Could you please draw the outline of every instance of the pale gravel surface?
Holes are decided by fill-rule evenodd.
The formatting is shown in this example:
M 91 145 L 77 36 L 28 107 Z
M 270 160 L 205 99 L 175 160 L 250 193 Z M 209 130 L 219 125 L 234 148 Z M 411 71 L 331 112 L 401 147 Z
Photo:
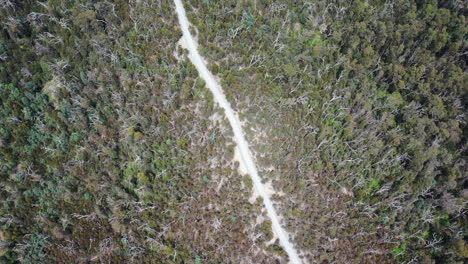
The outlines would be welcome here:
M 250 150 L 243 131 L 238 115 L 232 109 L 224 94 L 220 85 L 216 80 L 212 73 L 208 70 L 205 62 L 197 50 L 198 44 L 189 31 L 189 23 L 181 0 L 174 0 L 179 21 L 185 41 L 184 45 L 189 51 L 189 58 L 195 66 L 201 76 L 205 81 L 207 86 L 213 94 L 215 100 L 224 111 L 229 121 L 234 133 L 234 139 L 237 145 L 239 160 L 241 165 L 252 179 L 256 192 L 262 197 L 268 215 L 272 223 L 273 232 L 279 240 L 280 244 L 288 255 L 291 264 L 301 264 L 302 262 L 294 246 L 289 240 L 289 235 L 282 227 L 277 213 L 270 199 L 270 193 L 262 183 L 260 178 Z

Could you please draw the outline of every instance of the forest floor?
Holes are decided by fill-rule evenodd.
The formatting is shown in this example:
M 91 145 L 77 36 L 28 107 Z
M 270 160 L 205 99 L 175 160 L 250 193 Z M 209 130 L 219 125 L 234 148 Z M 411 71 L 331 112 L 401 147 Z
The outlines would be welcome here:
M 215 79 L 213 75 L 208 69 L 205 62 L 197 50 L 198 44 L 189 31 L 189 23 L 181 0 L 175 0 L 176 9 L 180 25 L 182 29 L 184 41 L 182 41 L 184 48 L 188 49 L 189 53 L 189 58 L 196 68 L 200 75 L 205 80 L 206 85 L 213 94 L 215 100 L 224 111 L 234 132 L 234 140 L 237 144 L 236 149 L 237 157 L 241 168 L 244 168 L 252 180 L 256 193 L 261 196 L 268 215 L 271 220 L 273 232 L 279 240 L 281 245 L 288 255 L 291 263 L 296 264 L 302 263 L 294 246 L 290 243 L 288 233 L 280 226 L 280 219 L 270 199 L 270 193 L 261 181 L 249 147 L 244 135 L 241 123 L 236 112 L 234 112 L 226 98 L 220 85 Z

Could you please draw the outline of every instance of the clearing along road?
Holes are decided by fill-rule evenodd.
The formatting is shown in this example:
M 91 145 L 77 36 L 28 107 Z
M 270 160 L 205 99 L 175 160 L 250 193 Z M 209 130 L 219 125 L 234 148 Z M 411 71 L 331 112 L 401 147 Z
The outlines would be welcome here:
M 237 113 L 234 112 L 226 98 L 220 85 L 215 79 L 213 75 L 208 69 L 203 59 L 197 50 L 198 44 L 192 36 L 189 30 L 189 23 L 181 0 L 174 0 L 179 21 L 187 47 L 189 51 L 189 58 L 196 68 L 201 76 L 205 81 L 206 85 L 213 94 L 215 100 L 223 110 L 234 132 L 234 139 L 240 154 L 240 162 L 246 169 L 253 182 L 255 189 L 262 198 L 269 217 L 272 223 L 272 228 L 279 240 L 280 244 L 287 253 L 292 264 L 301 264 L 302 262 L 297 253 L 297 251 L 290 242 L 288 233 L 281 227 L 278 215 L 265 188 L 260 179 L 256 166 L 254 162 L 239 119 Z

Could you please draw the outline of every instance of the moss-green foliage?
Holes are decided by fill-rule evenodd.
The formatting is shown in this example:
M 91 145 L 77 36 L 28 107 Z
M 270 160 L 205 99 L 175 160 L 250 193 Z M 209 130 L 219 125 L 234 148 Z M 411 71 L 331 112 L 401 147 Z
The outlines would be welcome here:
M 246 201 L 251 189 L 243 186 L 242 179 L 232 167 L 232 148 L 228 152 L 224 123 L 213 124 L 209 118 L 214 112 L 213 98 L 182 50 L 176 51 L 176 44 L 181 35 L 171 1 L 83 1 L 31 1 L 2 1 L 0 13 L 0 263 L 73 263 L 77 262 L 132 263 L 220 263 L 227 259 L 235 263 L 247 260 L 273 263 L 277 256 L 250 249 L 264 246 L 250 239 L 250 228 L 261 208 L 253 208 Z
M 260 160 L 279 169 L 277 184 L 293 201 L 282 204 L 286 209 L 301 207 L 300 215 L 291 210 L 289 225 L 299 233 L 296 242 L 308 255 L 309 262 L 343 262 L 366 263 L 410 261 L 450 263 L 461 261 L 465 250 L 459 246 L 466 221 L 463 202 L 466 159 L 466 34 L 466 6 L 452 1 L 325 1 L 212 1 L 206 2 L 193 0 L 194 23 L 200 31 L 199 38 L 209 62 L 222 65 L 224 71 L 218 72 L 227 97 L 235 107 L 245 111 L 246 120 L 263 124 L 257 128 L 268 134 L 258 145 L 259 152 L 268 155 Z
M 22 263 L 28 264 L 43 263 L 47 262 L 46 254 L 45 249 L 47 247 L 47 243 L 48 237 L 41 234 L 33 233 L 34 234 L 26 235 L 24 239 L 21 244 L 17 245 L 16 251 L 19 257 L 19 261 Z
M 214 113 L 213 98 L 182 51 L 176 60 L 174 50 L 180 36 L 171 1 L 88 1 L 6 1 L 0 9 L 0 263 L 65 263 L 95 261 L 114 263 L 204 263 L 239 262 L 272 263 L 286 256 L 277 241 L 266 249 L 264 241 L 272 236 L 268 220 L 257 228 L 262 237 L 254 241 L 251 231 L 262 204 L 260 198 L 253 206 L 247 202 L 253 183 L 236 173 L 236 164 L 231 164 L 234 146 L 225 140 L 231 135 L 207 119 Z M 278 198 L 287 227 L 299 233 L 294 242 L 311 262 L 391 263 L 408 261 L 454 263 L 467 257 L 467 245 L 462 234 L 467 223 L 464 209 L 466 168 L 466 9 L 456 1 L 313 1 L 216 1 L 192 0 L 186 3 L 193 32 L 199 31 L 200 49 L 207 58 L 214 73 L 219 74 L 228 99 L 246 120 L 259 121 L 261 131 L 267 136 L 256 147 L 265 157 L 258 157 L 259 163 L 278 170 L 270 177 L 276 189 L 285 193 L 287 199 Z

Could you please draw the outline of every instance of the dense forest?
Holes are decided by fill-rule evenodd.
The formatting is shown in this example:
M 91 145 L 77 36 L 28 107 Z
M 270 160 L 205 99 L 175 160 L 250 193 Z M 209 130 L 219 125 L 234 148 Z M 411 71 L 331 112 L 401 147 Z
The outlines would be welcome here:
M 466 184 L 467 158 L 466 125 L 468 34 L 466 4 L 461 1 L 266 1 L 192 1 L 190 17 L 198 31 L 202 50 L 223 82 L 223 87 L 252 130 L 250 141 L 256 142 L 257 158 L 263 167 L 273 167 L 274 171 L 263 176 L 284 193 L 278 203 L 297 244 L 311 263 L 457 263 L 468 257 L 468 247 L 466 243 Z
M 172 0 L 0 0 L 0 263 L 287 263 L 287 257 L 273 234 L 260 198 L 254 199 L 250 178 L 238 171 L 231 128 L 179 42 L 182 36 Z M 307 1 L 285 0 L 186 0 L 185 4 L 200 50 L 221 83 L 228 100 L 240 116 L 255 154 L 261 178 L 276 191 L 272 199 L 305 263 L 463 263 L 468 256 L 467 227 L 467 177 L 468 5 L 462 0 L 323 0 Z
M 1 56 L 0 121 L 0 263 L 191 263 L 220 262 L 224 259 L 273 262 L 277 246 L 261 244 L 271 236 L 267 222 L 256 223 L 255 218 L 261 213 L 259 204 L 251 204 L 245 199 L 251 191 L 232 161 L 233 149 L 228 130 L 213 105 L 211 95 L 198 77 L 194 67 L 182 58 L 183 52 L 176 44 L 180 37 L 171 2 L 147 1 L 50 1 L 2 1 L 0 52 Z

